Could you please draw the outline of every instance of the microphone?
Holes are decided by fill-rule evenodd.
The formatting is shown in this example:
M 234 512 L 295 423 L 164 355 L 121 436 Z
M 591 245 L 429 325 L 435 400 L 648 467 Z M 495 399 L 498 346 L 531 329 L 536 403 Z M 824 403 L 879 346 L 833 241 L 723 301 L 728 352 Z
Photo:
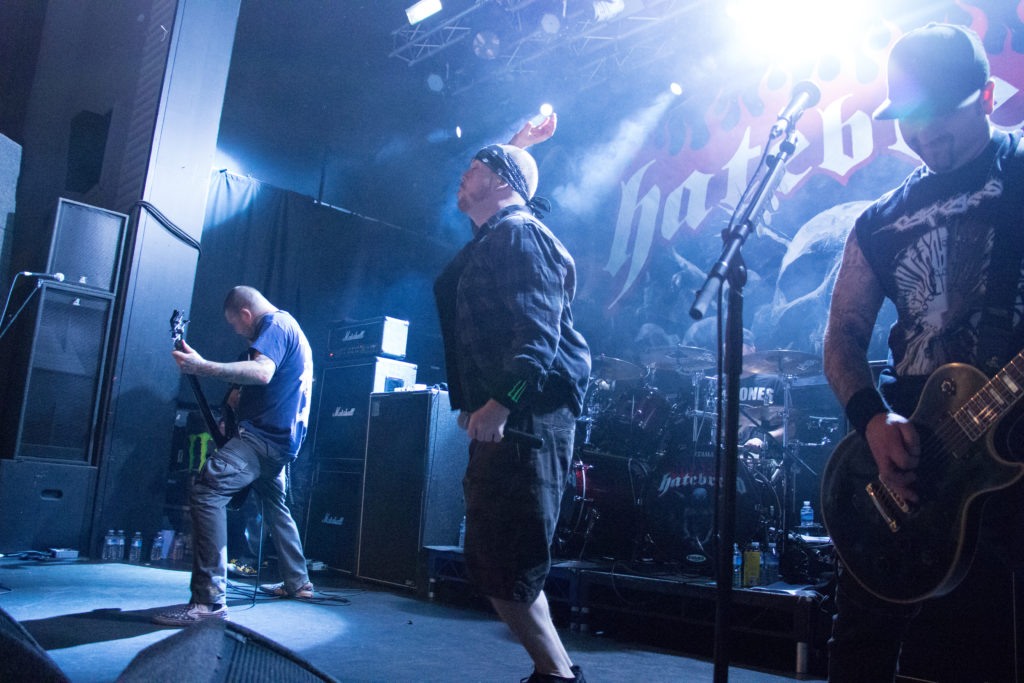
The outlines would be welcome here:
M 53 273 L 43 273 L 37 272 L 23 271 L 18 274 L 24 277 L 33 277 L 42 280 L 51 280 L 59 282 L 63 282 L 65 279 L 65 275 L 59 272 Z
M 533 449 L 543 448 L 544 442 L 543 438 L 536 435 L 518 430 L 510 429 L 505 428 L 503 432 L 504 440 Z
M 805 110 L 816 105 L 821 100 L 821 92 L 819 87 L 809 80 L 805 80 L 796 84 L 793 89 L 790 101 L 783 110 L 779 113 L 777 121 L 771 128 L 770 139 L 786 134 L 792 130 Z

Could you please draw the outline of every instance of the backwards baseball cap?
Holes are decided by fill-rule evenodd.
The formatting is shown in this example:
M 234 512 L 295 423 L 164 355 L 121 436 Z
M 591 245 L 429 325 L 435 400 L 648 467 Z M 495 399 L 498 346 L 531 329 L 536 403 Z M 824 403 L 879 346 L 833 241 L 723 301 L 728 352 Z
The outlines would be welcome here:
M 888 65 L 888 97 L 874 113 L 875 119 L 895 119 L 909 117 L 932 117 L 949 113 L 973 103 L 989 79 L 989 63 L 984 49 L 976 33 L 959 25 L 931 23 L 903 35 L 891 49 Z

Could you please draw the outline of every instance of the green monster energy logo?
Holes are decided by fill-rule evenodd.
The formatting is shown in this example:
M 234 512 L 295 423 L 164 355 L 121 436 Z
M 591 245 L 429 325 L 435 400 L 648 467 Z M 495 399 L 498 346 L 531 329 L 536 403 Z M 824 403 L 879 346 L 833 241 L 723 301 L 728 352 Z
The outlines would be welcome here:
M 526 380 L 519 380 L 512 388 L 507 395 L 510 400 L 517 404 L 526 388 Z

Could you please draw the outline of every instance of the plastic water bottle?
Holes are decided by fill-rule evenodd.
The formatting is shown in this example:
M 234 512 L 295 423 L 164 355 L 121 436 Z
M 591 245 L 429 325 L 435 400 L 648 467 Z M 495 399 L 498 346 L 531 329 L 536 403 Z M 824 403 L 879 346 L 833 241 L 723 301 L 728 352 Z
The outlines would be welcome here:
M 780 565 L 776 542 L 769 542 L 767 550 L 764 554 L 764 570 L 763 583 L 770 584 L 779 580 Z
M 752 587 L 759 584 L 762 558 L 759 543 L 754 541 L 743 554 L 743 569 L 742 582 L 744 587 Z
M 466 522 L 466 517 L 464 516 L 460 523 L 458 541 L 458 548 L 464 548 L 465 544 Z
M 118 530 L 116 536 L 116 541 L 114 549 L 114 555 L 113 560 L 119 562 L 123 561 L 125 556 L 125 548 L 126 538 L 124 530 Z
M 157 532 L 152 542 L 150 556 L 150 563 L 158 562 L 162 559 L 163 551 L 163 535 L 161 532 Z
M 814 525 L 814 513 L 809 500 L 805 500 L 800 511 L 800 526 L 805 529 Z
M 143 540 L 141 531 L 135 531 L 131 540 L 129 554 L 129 562 L 137 564 L 141 563 L 142 555 L 142 550 Z
M 174 537 L 169 555 L 169 559 L 175 562 L 179 562 L 183 560 L 184 556 L 184 540 L 180 533 L 176 533 Z
M 743 557 L 739 549 L 738 544 L 734 544 L 733 563 L 733 587 L 736 588 L 742 587 L 742 583 Z
M 115 552 L 116 542 L 116 535 L 113 529 L 109 529 L 104 538 L 104 542 L 102 552 L 102 561 L 113 561 Z

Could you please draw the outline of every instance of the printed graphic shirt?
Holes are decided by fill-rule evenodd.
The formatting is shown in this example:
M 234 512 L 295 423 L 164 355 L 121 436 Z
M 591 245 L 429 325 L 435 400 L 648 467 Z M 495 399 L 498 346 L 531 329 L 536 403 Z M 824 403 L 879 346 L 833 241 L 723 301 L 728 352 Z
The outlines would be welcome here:
M 923 166 L 915 170 L 900 186 L 878 200 L 858 218 L 855 227 L 860 245 L 886 296 L 896 305 L 898 317 L 889 334 L 891 360 L 899 377 L 928 375 L 944 363 L 963 362 L 978 366 L 978 329 L 983 309 L 996 231 L 1010 230 L 1015 240 L 1024 239 L 1024 181 L 1024 163 L 1015 152 L 1017 138 L 997 131 L 986 149 L 974 161 L 949 173 L 933 173 Z M 1014 328 L 1017 332 L 1024 309 L 1024 272 L 1015 285 Z

